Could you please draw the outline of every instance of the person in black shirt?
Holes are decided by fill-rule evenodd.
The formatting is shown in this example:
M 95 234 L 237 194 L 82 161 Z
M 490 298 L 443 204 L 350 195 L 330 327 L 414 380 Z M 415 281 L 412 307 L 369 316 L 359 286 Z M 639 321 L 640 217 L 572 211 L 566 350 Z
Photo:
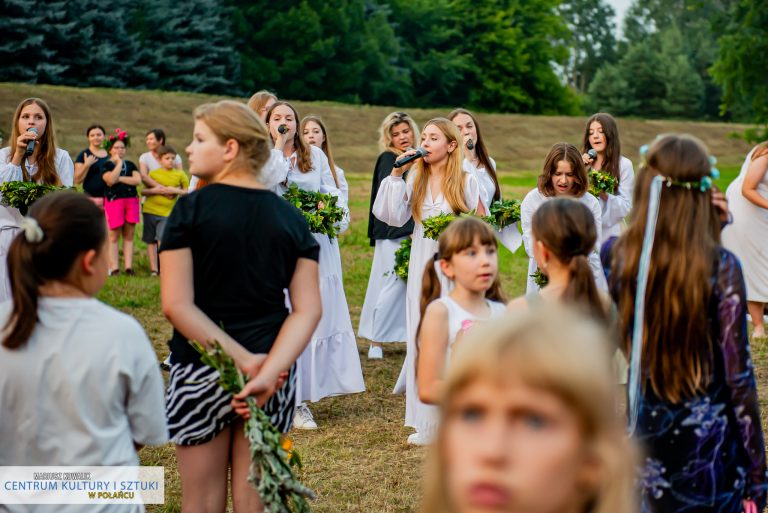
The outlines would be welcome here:
M 110 156 L 109 160 L 101 164 L 102 178 L 105 185 L 105 209 L 110 235 L 110 268 L 109 272 L 110 276 L 119 274 L 119 253 L 118 245 L 121 234 L 123 239 L 123 254 L 125 273 L 129 275 L 135 274 L 132 268 L 134 229 L 140 218 L 139 212 L 140 208 L 137 187 L 141 181 L 139 170 L 133 162 L 125 160 L 126 145 L 130 142 L 126 133 L 124 139 L 112 136 L 108 142 Z
M 200 106 L 195 112 L 194 138 L 187 149 L 191 173 L 210 184 L 179 199 L 167 221 L 160 247 L 162 308 L 174 328 L 166 409 L 170 438 L 175 443 L 182 488 L 182 511 L 201 508 L 223 511 L 226 503 L 228 469 L 231 465 L 232 500 L 242 511 L 260 511 L 258 492 L 249 483 L 250 450 L 239 414 L 247 415 L 244 398 L 253 394 L 274 425 L 283 433 L 290 430 L 294 407 L 296 384 L 295 361 L 307 345 L 321 317 L 318 266 L 319 247 L 300 211 L 260 183 L 261 171 L 269 157 L 271 142 L 265 126 L 253 111 L 239 102 L 224 101 Z M 209 344 L 216 340 L 251 379 L 235 401 L 217 383 L 218 372 L 202 363 L 188 340 Z M 286 308 L 284 290 L 288 289 L 292 310 Z
M 91 198 L 93 202 L 103 209 L 104 207 L 104 188 L 105 186 L 100 168 L 101 164 L 108 160 L 108 152 L 102 147 L 105 137 L 105 130 L 101 125 L 93 124 L 87 128 L 86 133 L 89 142 L 89 146 L 78 154 L 75 160 L 74 167 L 74 184 L 83 184 L 84 192 Z
M 369 359 L 379 359 L 383 357 L 382 343 L 406 341 L 405 302 L 406 284 L 393 273 L 395 254 L 403 239 L 412 235 L 414 227 L 412 218 L 403 227 L 393 227 L 379 220 L 369 211 L 368 234 L 370 245 L 375 247 L 370 277 L 363 307 L 361 313 L 358 336 L 370 340 L 371 344 L 368 355 Z M 405 151 L 414 146 L 419 137 L 418 129 L 412 118 L 403 112 L 393 112 L 385 118 L 380 128 L 380 138 L 379 145 L 382 152 L 378 157 L 373 174 L 371 192 L 371 208 L 374 203 L 381 181 L 390 174 L 397 157 Z

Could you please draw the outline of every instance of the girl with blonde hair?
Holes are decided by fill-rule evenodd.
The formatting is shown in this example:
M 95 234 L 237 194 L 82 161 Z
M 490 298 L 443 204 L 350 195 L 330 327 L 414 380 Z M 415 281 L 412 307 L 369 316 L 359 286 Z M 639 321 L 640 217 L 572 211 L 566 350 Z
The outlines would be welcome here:
M 473 329 L 456 349 L 445 380 L 440 406 L 441 422 L 429 459 L 422 513 L 473 513 L 489 511 L 509 513 L 632 513 L 636 511 L 633 491 L 635 454 L 625 435 L 621 419 L 616 413 L 617 400 L 610 362 L 611 349 L 601 328 L 568 310 L 554 305 L 549 308 L 509 317 Z
M 277 196 L 260 181 L 260 173 L 270 154 L 270 139 L 262 121 L 241 102 L 223 101 L 196 108 L 193 140 L 187 148 L 191 173 L 210 183 L 204 188 L 179 198 L 167 222 L 160 247 L 161 273 L 161 300 L 164 313 L 174 327 L 166 404 L 169 434 L 175 444 L 182 489 L 182 510 L 186 512 L 225 512 L 228 482 L 230 478 L 234 511 L 261 511 L 258 493 L 248 481 L 250 462 L 249 443 L 243 433 L 243 421 L 232 408 L 233 397 L 217 385 L 218 372 L 202 363 L 199 355 L 187 340 L 206 344 L 217 341 L 251 379 L 237 398 L 254 395 L 275 427 L 284 434 L 291 428 L 296 390 L 295 362 L 307 344 L 321 315 L 318 281 L 318 247 L 302 215 L 295 208 Z M 286 288 L 292 297 L 290 313 L 284 301 Z
M 446 213 L 460 214 L 474 211 L 483 216 L 485 212 L 480 197 L 479 185 L 475 177 L 462 169 L 463 156 L 461 148 L 461 137 L 454 123 L 444 118 L 436 118 L 426 123 L 422 132 L 421 145 L 427 153 L 424 157 L 416 159 L 412 166 L 393 167 L 391 174 L 382 181 L 372 211 L 378 219 L 392 226 L 404 226 L 412 216 L 415 224 L 409 267 L 406 303 L 407 354 L 395 389 L 396 393 L 406 392 L 406 413 L 405 424 L 418 430 L 409 437 L 409 443 L 420 445 L 429 443 L 438 421 L 431 408 L 420 401 L 416 376 L 416 354 L 417 350 L 416 333 L 420 319 L 421 282 L 425 266 L 438 249 L 438 242 L 424 237 L 423 219 Z M 441 276 L 445 293 L 450 291 L 450 284 L 445 277 Z M 404 152 L 401 158 L 416 154 L 416 149 Z M 403 173 L 410 168 L 407 180 L 403 180 Z
M 414 147 L 419 137 L 419 131 L 413 119 L 405 112 L 392 112 L 384 119 L 379 129 L 380 134 L 379 147 L 381 152 L 377 159 L 372 178 L 370 208 L 368 222 L 368 237 L 371 245 L 375 248 L 368 285 L 360 317 L 358 336 L 372 341 L 367 355 L 369 359 L 383 359 L 382 343 L 401 342 L 407 340 L 405 311 L 406 283 L 394 274 L 395 254 L 404 239 L 413 233 L 413 220 L 409 219 L 401 226 L 391 226 L 381 221 L 374 216 L 372 211 L 381 182 L 390 175 L 396 159 L 406 151 Z

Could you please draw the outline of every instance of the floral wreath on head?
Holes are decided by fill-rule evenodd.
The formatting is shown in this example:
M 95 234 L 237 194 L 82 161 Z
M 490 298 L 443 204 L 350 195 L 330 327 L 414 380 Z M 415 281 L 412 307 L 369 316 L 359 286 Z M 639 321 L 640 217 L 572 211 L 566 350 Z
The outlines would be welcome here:
M 103 148 L 108 151 L 110 151 L 115 142 L 120 141 L 124 143 L 126 147 L 130 146 L 130 137 L 127 131 L 123 130 L 119 128 L 116 128 L 114 133 L 104 140 L 103 144 Z

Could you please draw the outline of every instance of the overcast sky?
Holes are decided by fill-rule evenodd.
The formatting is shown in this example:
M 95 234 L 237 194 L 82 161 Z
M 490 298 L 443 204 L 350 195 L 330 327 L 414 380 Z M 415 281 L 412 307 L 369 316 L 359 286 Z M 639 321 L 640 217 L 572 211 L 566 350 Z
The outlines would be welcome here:
M 617 14 L 616 25 L 619 35 L 622 31 L 624 14 L 629 7 L 632 0 L 606 0 L 607 3 L 613 7 Z

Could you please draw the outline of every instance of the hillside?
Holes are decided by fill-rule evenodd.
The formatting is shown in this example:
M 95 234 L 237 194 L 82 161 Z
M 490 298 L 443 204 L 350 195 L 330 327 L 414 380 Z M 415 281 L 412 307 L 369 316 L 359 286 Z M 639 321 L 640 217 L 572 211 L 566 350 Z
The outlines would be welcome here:
M 182 153 L 191 135 L 193 110 L 198 104 L 223 98 L 215 96 L 187 93 L 109 89 L 86 89 L 28 84 L 0 83 L 0 129 L 9 137 L 13 112 L 19 101 L 30 96 L 37 96 L 46 100 L 54 112 L 58 144 L 74 154 L 86 146 L 85 127 L 97 121 L 110 131 L 119 126 L 134 135 L 134 144 L 128 153 L 135 158 L 144 151 L 143 136 L 149 128 L 162 127 L 169 135 L 169 143 Z M 549 148 L 553 143 L 563 141 L 580 144 L 585 118 L 499 114 L 480 114 L 479 118 L 492 155 L 502 172 L 538 171 Z M 328 123 L 337 163 L 348 172 L 370 172 L 377 156 L 378 127 L 384 116 L 396 108 L 340 104 L 295 102 L 300 115 L 317 114 Z M 750 147 L 746 143 L 728 138 L 730 133 L 745 129 L 742 124 L 621 119 L 619 124 L 623 145 L 623 153 L 636 161 L 639 146 L 652 140 L 657 134 L 669 132 L 688 132 L 702 138 L 723 166 L 739 166 Z M 447 111 L 409 109 L 410 113 L 420 125 L 433 117 L 446 115 Z

